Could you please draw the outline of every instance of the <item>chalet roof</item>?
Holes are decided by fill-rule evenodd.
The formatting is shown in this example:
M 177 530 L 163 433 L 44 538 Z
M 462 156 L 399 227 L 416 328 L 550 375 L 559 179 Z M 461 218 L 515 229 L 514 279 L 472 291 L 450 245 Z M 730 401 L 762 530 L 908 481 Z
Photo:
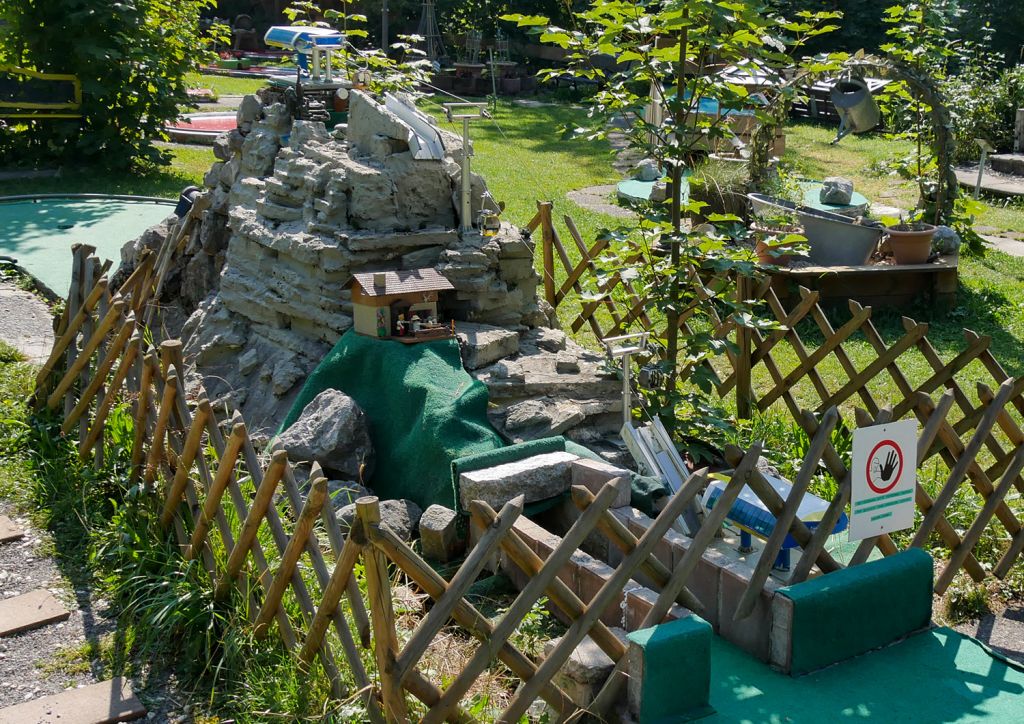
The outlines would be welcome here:
M 373 297 L 435 291 L 454 290 L 454 286 L 442 275 L 436 269 L 430 268 L 410 270 L 358 273 L 354 275 L 355 283 L 359 284 L 366 296 Z M 375 276 L 384 275 L 384 285 L 375 285 Z

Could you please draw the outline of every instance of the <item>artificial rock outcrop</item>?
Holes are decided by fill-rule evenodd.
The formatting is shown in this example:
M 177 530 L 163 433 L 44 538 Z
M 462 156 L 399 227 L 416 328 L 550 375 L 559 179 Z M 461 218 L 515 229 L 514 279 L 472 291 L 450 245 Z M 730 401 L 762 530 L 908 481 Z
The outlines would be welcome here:
M 354 272 L 435 267 L 451 281 L 456 291 L 441 303 L 445 316 L 521 330 L 551 322 L 535 297 L 538 278 L 533 266 L 533 244 L 511 225 L 503 223 L 497 236 L 484 236 L 474 230 L 460 234 L 458 196 L 461 180 L 461 139 L 441 131 L 444 152 L 440 158 L 417 157 L 415 131 L 392 111 L 359 91 L 352 92 L 349 123 L 329 134 L 323 124 L 290 120 L 281 104 L 266 106 L 248 97 L 238 112 L 238 129 L 220 137 L 214 150 L 218 159 L 206 177 L 210 203 L 168 278 L 169 296 L 191 315 L 182 330 L 186 354 L 211 396 L 243 412 L 254 429 L 273 430 L 307 375 L 352 323 L 350 293 L 343 289 Z M 473 175 L 473 214 L 487 203 L 483 178 Z

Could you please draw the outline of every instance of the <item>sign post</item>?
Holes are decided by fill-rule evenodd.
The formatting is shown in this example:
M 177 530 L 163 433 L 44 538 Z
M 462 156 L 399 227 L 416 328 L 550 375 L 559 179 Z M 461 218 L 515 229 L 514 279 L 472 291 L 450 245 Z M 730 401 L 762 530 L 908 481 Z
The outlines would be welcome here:
M 853 440 L 850 540 L 858 540 L 911 527 L 914 521 L 917 451 L 917 424 L 913 419 L 889 424 L 860 428 L 854 431 Z

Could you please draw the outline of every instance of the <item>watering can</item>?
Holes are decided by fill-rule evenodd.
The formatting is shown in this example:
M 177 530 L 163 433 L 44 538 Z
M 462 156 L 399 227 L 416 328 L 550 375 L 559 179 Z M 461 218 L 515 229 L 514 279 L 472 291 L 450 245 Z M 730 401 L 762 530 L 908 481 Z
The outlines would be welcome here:
M 850 133 L 860 134 L 873 129 L 880 122 L 880 111 L 864 78 L 849 76 L 837 81 L 831 88 L 830 97 L 840 118 L 840 127 L 834 144 Z

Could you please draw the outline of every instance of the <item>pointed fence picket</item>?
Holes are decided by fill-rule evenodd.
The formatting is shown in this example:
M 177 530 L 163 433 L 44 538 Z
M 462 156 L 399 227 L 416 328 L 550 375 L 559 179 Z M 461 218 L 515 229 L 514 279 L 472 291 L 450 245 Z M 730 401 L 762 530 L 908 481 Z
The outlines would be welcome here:
M 657 597 L 643 624 L 659 624 L 676 604 L 698 612 L 702 606 L 691 591 L 698 562 L 722 527 L 728 508 L 746 485 L 777 518 L 776 531 L 765 541 L 735 613 L 737 620 L 750 614 L 788 534 L 803 548 L 789 579 L 794 583 L 844 567 L 826 549 L 828 536 L 850 499 L 851 473 L 832 441 L 843 403 L 859 402 L 857 424 L 866 426 L 913 414 L 922 424 L 916 460 L 942 459 L 950 473 L 934 498 L 918 486 L 915 499 L 923 520 L 909 546 L 940 545 L 949 549 L 935 586 L 943 591 L 961 569 L 979 581 L 987 573 L 973 553 L 985 533 L 997 524 L 1009 535 L 1007 546 L 992 573 L 1004 576 L 1020 558 L 1024 533 L 1007 497 L 1012 489 L 1024 493 L 1023 379 L 1009 377 L 990 352 L 988 339 L 968 334 L 968 349 L 944 364 L 926 338 L 927 327 L 906 319 L 904 337 L 887 346 L 870 322 L 871 310 L 851 304 L 852 319 L 834 331 L 811 291 L 787 311 L 763 283 L 755 289 L 783 325 L 764 334 L 750 329 L 749 350 L 727 356 L 732 366 L 744 355 L 749 366 L 715 378 L 724 394 L 737 389 L 751 369 L 764 368 L 773 384 L 762 396 L 749 395 L 751 405 L 762 410 L 779 400 L 810 440 L 787 500 L 782 499 L 756 466 L 762 447 L 725 450 L 727 487 L 681 558 L 668 565 L 655 552 L 681 511 L 707 483 L 707 470 L 694 473 L 639 538 L 609 510 L 624 480 L 612 481 L 595 493 L 580 486 L 570 491 L 580 516 L 545 559 L 514 528 L 524 509 L 520 498 L 496 510 L 477 500 L 468 512 L 480 536 L 464 561 L 446 579 L 383 524 L 376 498 L 360 498 L 350 531 L 342 531 L 327 499 L 327 481 L 315 465 L 304 491 L 284 450 L 258 455 L 241 415 L 221 416 L 201 390 L 187 392 L 181 342 L 169 339 L 152 349 L 140 320 L 148 313 L 156 281 L 156 257 L 149 254 L 120 288 L 113 290 L 88 246 L 75 249 L 76 275 L 53 350 L 37 377 L 36 407 L 61 413 L 63 434 L 78 434 L 77 448 L 84 462 L 104 448 L 107 423 L 117 403 L 134 403 L 130 475 L 154 501 L 160 521 L 152 533 L 171 541 L 185 559 L 200 561 L 221 605 L 241 604 L 257 637 L 276 635 L 304 666 L 320 663 L 337 697 L 358 695 L 372 721 L 471 721 L 466 694 L 489 667 L 500 661 L 520 682 L 499 720 L 517 722 L 538 696 L 562 717 L 571 717 L 581 707 L 552 678 L 587 635 L 615 662 L 614 672 L 587 711 L 610 715 L 625 683 L 626 649 L 599 618 L 637 573 L 652 581 Z M 574 328 L 588 327 L 599 336 L 651 323 L 634 289 L 623 279 L 611 279 L 604 297 L 586 302 Z M 622 560 L 598 592 L 587 601 L 558 575 L 584 539 L 598 531 L 622 552 Z M 522 572 L 528 581 L 502 616 L 490 620 L 467 599 L 468 588 L 496 555 Z M 545 656 L 533 657 L 515 646 L 510 637 L 542 597 L 572 623 L 561 642 Z M 425 655 L 440 631 L 454 625 L 479 643 L 458 674 L 443 686 L 423 668 Z M 545 266 L 560 261 L 568 274 L 562 286 L 549 285 L 553 305 L 581 292 L 584 277 L 595 274 L 599 244 L 587 249 L 572 225 L 568 227 L 584 260 L 572 267 L 553 227 L 545 231 Z M 397 632 L 392 583 L 398 573 L 433 601 L 411 632 Z M 825 469 L 837 483 L 837 491 L 813 530 L 795 513 L 814 476 Z M 982 501 L 970 525 L 958 529 L 946 518 L 951 500 L 967 484 Z M 966 393 L 957 372 L 977 360 L 999 385 L 995 391 L 980 383 L 976 405 Z M 874 361 L 858 371 L 842 347 L 854 330 L 863 333 L 878 353 Z M 900 369 L 900 356 L 913 348 L 935 371 L 924 383 L 911 384 Z M 848 565 L 862 564 L 875 549 L 887 556 L 900 548 L 888 535 L 863 541 Z M 902 396 L 881 406 L 865 382 L 878 373 L 890 376 Z M 802 319 L 813 320 L 826 342 L 809 349 L 793 328 Z M 805 379 L 821 402 L 815 411 L 804 410 L 790 388 Z M 800 363 L 784 375 L 771 354 L 778 345 L 790 346 Z M 817 367 L 829 355 L 837 357 L 847 378 L 826 380 Z M 605 330 L 595 312 L 601 306 L 614 325 Z M 719 332 L 735 335 L 736 326 L 722 323 Z M 982 467 L 981 450 L 994 462 Z M 542 207 L 541 220 L 550 218 L 550 207 Z

